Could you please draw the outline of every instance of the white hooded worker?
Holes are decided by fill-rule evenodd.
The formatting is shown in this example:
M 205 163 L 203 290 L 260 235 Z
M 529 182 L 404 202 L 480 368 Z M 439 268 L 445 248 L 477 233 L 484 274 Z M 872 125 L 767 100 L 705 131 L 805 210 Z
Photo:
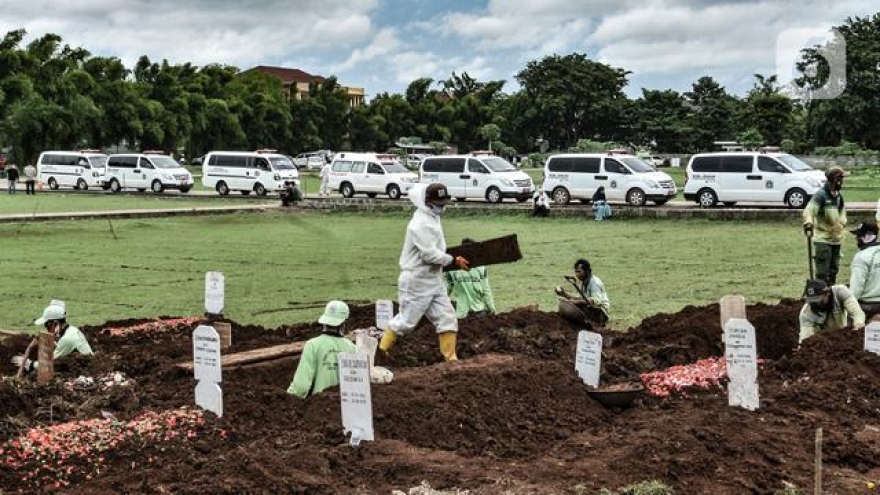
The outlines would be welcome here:
M 93 352 L 84 334 L 76 327 L 68 324 L 66 320 L 66 309 L 63 303 L 59 301 L 54 301 L 45 308 L 40 318 L 33 323 L 38 326 L 42 326 L 55 337 L 56 342 L 53 359 L 57 360 L 76 351 L 84 355 L 92 355 Z M 13 356 L 11 360 L 13 364 L 20 367 L 24 361 L 24 372 L 30 372 L 38 368 L 38 362 L 21 355 Z
M 326 389 L 337 386 L 339 382 L 337 357 L 338 353 L 356 353 L 356 345 L 344 336 L 344 323 L 349 316 L 349 306 L 342 301 L 334 300 L 327 303 L 325 310 L 317 322 L 323 325 L 322 334 L 307 341 L 304 347 L 293 379 L 286 393 L 300 397 L 305 397 L 318 394 Z
M 433 183 L 427 186 L 416 184 L 409 192 L 409 197 L 416 209 L 408 225 L 399 262 L 401 272 L 398 279 L 398 291 L 399 313 L 390 320 L 388 329 L 383 333 L 378 348 L 388 354 L 399 335 L 403 335 L 412 330 L 424 315 L 434 326 L 438 334 L 440 351 L 447 362 L 457 361 L 456 346 L 457 341 L 458 321 L 444 281 L 444 267 L 452 265 L 459 269 L 469 269 L 469 261 L 461 256 L 454 257 L 446 253 L 446 246 L 440 218 L 450 198 L 446 186 L 440 183 Z

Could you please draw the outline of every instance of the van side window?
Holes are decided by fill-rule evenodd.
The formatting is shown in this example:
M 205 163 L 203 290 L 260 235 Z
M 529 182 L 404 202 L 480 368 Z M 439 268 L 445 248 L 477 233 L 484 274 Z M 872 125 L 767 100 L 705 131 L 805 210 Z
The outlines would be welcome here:
M 257 168 L 264 171 L 271 171 L 271 169 L 269 163 L 266 159 L 262 158 L 257 158 L 256 161 L 256 168 Z
M 485 165 L 475 159 L 468 159 L 468 168 L 469 172 L 475 173 L 488 174 L 489 172 Z
M 108 161 L 108 166 L 118 168 L 136 168 L 138 157 L 122 156 L 120 157 L 114 157 Z
M 154 167 L 150 161 L 148 159 L 142 157 L 141 156 L 139 165 L 141 168 L 148 169 L 154 169 Z
M 356 174 L 360 173 L 364 173 L 366 166 L 366 162 L 354 162 L 352 166 L 351 172 Z
M 590 173 L 594 174 L 599 173 L 601 159 L 597 157 L 576 157 L 572 158 L 572 172 L 581 173 Z
M 380 174 L 380 175 L 384 174 L 384 170 L 378 164 L 374 163 L 369 163 L 368 166 L 367 173 L 374 174 Z
M 89 168 L 88 160 L 84 157 L 80 157 L 77 161 L 77 166 L 80 166 L 84 167 Z
M 571 172 L 573 167 L 573 159 L 569 157 L 551 157 L 548 166 L 548 171 L 553 172 Z
M 605 169 L 606 173 L 628 174 L 628 172 L 622 164 L 616 160 L 608 158 L 605 158 Z
M 425 160 L 423 167 L 423 172 L 436 172 L 459 173 L 463 173 L 466 161 L 466 158 L 461 157 L 459 158 L 451 158 L 437 158 Z
M 762 172 L 767 172 L 784 173 L 788 172 L 787 169 L 772 158 L 765 156 L 758 156 L 758 170 Z
M 753 169 L 753 156 L 724 156 L 721 163 L 723 172 L 742 173 L 750 173 Z
M 704 156 L 694 158 L 692 165 L 692 171 L 697 173 L 706 172 L 718 172 L 722 171 L 721 164 L 721 156 Z
M 333 172 L 351 172 L 352 162 L 348 161 L 344 161 L 340 160 L 333 163 L 332 168 L 331 166 Z

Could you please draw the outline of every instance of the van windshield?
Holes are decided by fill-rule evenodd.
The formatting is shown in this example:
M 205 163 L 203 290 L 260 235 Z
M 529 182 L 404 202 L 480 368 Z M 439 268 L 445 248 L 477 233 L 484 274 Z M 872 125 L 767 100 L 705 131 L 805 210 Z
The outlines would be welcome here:
M 271 165 L 274 170 L 289 170 L 295 168 L 293 164 L 287 157 L 281 156 L 275 157 L 267 157 Z
M 107 156 L 94 156 L 88 158 L 92 168 L 105 168 L 107 161 Z
M 811 166 L 799 159 L 789 154 L 785 154 L 781 155 L 775 156 L 776 159 L 782 162 L 794 171 L 800 172 L 814 170 Z
M 383 160 L 382 164 L 384 168 L 387 173 L 406 173 L 410 171 L 408 169 L 398 162 L 384 162 Z
M 515 167 L 503 158 L 492 156 L 494 157 L 481 157 L 480 161 L 491 170 L 495 172 L 500 172 L 515 171 L 516 169 Z
M 150 160 L 156 168 L 162 169 L 166 169 L 181 168 L 181 165 L 172 158 L 168 156 L 151 156 Z
M 622 157 L 618 159 L 627 165 L 633 172 L 638 173 L 643 173 L 654 172 L 654 169 L 644 161 L 640 159 L 632 157 Z

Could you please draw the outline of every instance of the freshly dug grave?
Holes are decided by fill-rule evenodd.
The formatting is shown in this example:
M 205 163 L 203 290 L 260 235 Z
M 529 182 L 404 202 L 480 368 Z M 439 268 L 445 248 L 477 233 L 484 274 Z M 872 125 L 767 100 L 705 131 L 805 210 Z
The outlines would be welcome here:
M 433 328 L 425 324 L 399 340 L 390 357 L 376 359 L 396 373 L 392 384 L 373 386 L 375 440 L 353 449 L 342 434 L 338 391 L 302 400 L 285 394 L 297 363 L 294 357 L 223 372 L 224 418 L 184 413 L 186 434 L 167 434 L 182 428 L 183 420 L 149 417 L 148 424 L 159 421 L 164 436 L 123 436 L 100 459 L 70 458 L 64 493 L 248 493 L 383 494 L 428 482 L 432 487 L 469 489 L 472 493 L 500 494 L 595 493 L 602 487 L 617 488 L 643 480 L 659 479 L 684 494 L 773 493 L 790 483 L 808 490 L 812 485 L 815 428 L 824 428 L 825 489 L 830 493 L 861 493 L 867 481 L 880 478 L 880 357 L 862 351 L 863 334 L 851 330 L 815 336 L 796 351 L 798 301 L 786 300 L 777 305 L 750 305 L 746 312 L 757 330 L 759 355 L 765 359 L 760 376 L 761 408 L 754 412 L 728 407 L 724 393 L 692 391 L 686 396 L 642 397 L 629 409 L 607 410 L 591 399 L 573 370 L 577 336 L 552 313 L 521 311 L 461 321 L 458 365 L 442 364 Z M 174 366 L 191 358 L 191 319 L 168 326 L 133 320 L 83 328 L 97 353 L 93 358 L 71 357 L 57 363 L 59 381 L 44 387 L 8 379 L 0 382 L 0 443 L 8 447 L 33 426 L 109 417 L 115 429 L 144 424 L 143 413 L 159 414 L 194 404 L 192 375 Z M 602 383 L 637 382 L 640 374 L 723 354 L 718 304 L 651 317 L 626 333 L 605 333 Z M 307 339 L 320 331 L 316 323 L 270 330 L 233 324 L 233 352 Z M 129 385 L 83 390 L 62 386 L 62 380 L 84 375 L 99 377 L 114 372 L 124 373 Z M 22 479 L 22 471 L 0 468 L 0 492 L 52 488 L 51 484 Z M 19 336 L 0 343 L 0 364 L 25 348 L 29 339 Z M 349 328 L 370 326 L 373 318 L 372 306 L 353 306 Z M 140 325 L 137 331 L 119 331 Z

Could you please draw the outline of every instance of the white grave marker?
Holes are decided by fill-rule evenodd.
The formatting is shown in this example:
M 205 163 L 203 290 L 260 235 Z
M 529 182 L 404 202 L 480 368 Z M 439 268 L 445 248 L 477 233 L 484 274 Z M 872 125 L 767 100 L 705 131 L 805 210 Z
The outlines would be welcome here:
M 388 325 L 393 316 L 393 302 L 389 300 L 377 300 L 375 304 L 376 320 L 376 327 L 383 331 L 388 329 Z
M 727 372 L 729 378 L 728 391 L 729 406 L 739 406 L 754 412 L 759 406 L 758 373 L 755 329 L 747 320 L 738 318 L 730 318 L 724 327 L 725 345 L 725 356 Z
M 208 314 L 221 315 L 224 308 L 225 286 L 224 288 L 225 280 L 224 275 L 220 272 L 206 272 L 205 277 L 205 308 Z
M 218 417 L 222 417 L 223 409 L 222 390 L 219 385 L 222 380 L 220 341 L 219 335 L 213 327 L 205 325 L 200 325 L 193 331 L 193 353 L 195 378 L 198 382 L 195 391 L 196 405 L 215 413 Z
M 864 343 L 866 351 L 880 355 L 880 322 L 872 322 L 866 326 L 865 331 Z
M 601 365 L 602 339 L 601 334 L 596 333 L 583 330 L 578 333 L 578 337 L 575 366 L 578 375 L 587 385 L 598 388 L 599 384 Z
M 337 353 L 342 417 L 343 426 L 345 433 L 351 433 L 350 442 L 351 446 L 358 446 L 362 440 L 374 441 L 370 378 L 369 359 L 367 355 L 358 353 Z

